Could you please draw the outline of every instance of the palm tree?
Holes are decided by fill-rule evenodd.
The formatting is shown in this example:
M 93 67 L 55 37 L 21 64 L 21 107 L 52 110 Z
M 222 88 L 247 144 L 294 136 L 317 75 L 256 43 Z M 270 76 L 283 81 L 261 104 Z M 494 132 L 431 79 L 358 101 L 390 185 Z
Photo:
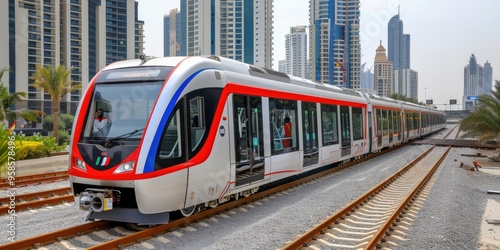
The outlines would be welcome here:
M 37 122 L 37 111 L 25 109 L 21 110 L 13 110 L 9 108 L 20 102 L 22 102 L 22 99 L 27 97 L 26 92 L 20 92 L 10 93 L 8 87 L 4 85 L 1 80 L 5 72 L 9 71 L 9 67 L 5 67 L 0 70 L 0 126 L 7 126 L 19 117 L 21 117 L 28 121 Z
M 495 90 L 491 92 L 491 95 L 485 94 L 478 97 L 478 104 L 475 110 L 465 117 L 460 124 L 460 130 L 466 133 L 462 137 L 473 136 L 479 136 L 481 141 L 496 139 L 500 138 L 500 81 L 495 79 Z M 495 160 L 500 160 L 500 153 L 496 158 Z
M 81 84 L 72 84 L 72 80 L 70 79 L 71 69 L 66 69 L 65 65 L 54 66 L 50 65 L 46 66 L 36 65 L 36 70 L 31 77 L 33 81 L 35 88 L 42 89 L 47 93 L 51 95 L 52 101 L 52 108 L 54 120 L 53 134 L 58 142 L 58 129 L 59 115 L 60 103 L 63 96 L 68 93 L 75 90 L 81 88 Z

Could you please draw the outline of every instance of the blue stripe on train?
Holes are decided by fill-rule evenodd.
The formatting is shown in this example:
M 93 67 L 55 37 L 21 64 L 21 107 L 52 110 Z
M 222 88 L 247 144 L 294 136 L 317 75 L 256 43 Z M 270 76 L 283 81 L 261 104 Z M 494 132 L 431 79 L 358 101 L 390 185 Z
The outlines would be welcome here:
M 162 133 L 164 129 L 167 125 L 167 120 L 172 112 L 180 95 L 191 80 L 195 77 L 200 73 L 206 70 L 208 70 L 211 68 L 205 68 L 207 69 L 202 69 L 194 73 L 187 78 L 180 86 L 173 96 L 168 105 L 164 113 L 163 114 L 159 124 L 157 128 L 149 151 L 147 156 L 144 168 L 143 173 L 153 172 L 154 170 L 155 161 L 157 153 L 159 147 L 159 143 L 161 139 Z

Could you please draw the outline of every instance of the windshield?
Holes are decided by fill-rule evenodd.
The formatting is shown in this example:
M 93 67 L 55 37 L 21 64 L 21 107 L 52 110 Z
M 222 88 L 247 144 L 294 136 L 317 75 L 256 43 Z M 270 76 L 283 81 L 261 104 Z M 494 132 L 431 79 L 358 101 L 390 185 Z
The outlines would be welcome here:
M 163 84 L 163 80 L 153 82 L 117 83 L 100 83 L 96 84 L 85 125 L 83 137 L 83 142 L 96 141 L 106 141 L 110 140 L 117 141 L 134 141 L 138 142 L 142 136 L 145 127 L 158 95 Z

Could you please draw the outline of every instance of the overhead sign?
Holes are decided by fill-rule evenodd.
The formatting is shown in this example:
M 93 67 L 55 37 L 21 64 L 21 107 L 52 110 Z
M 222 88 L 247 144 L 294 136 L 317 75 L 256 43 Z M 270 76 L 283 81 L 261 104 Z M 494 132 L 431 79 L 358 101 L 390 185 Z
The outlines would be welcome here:
M 479 98 L 476 96 L 467 96 L 467 99 L 470 100 L 476 100 Z
M 457 104 L 457 100 L 455 99 L 450 99 L 449 103 L 450 105 Z
M 433 100 L 432 99 L 428 99 L 427 101 L 426 99 L 426 104 L 429 105 L 433 104 Z

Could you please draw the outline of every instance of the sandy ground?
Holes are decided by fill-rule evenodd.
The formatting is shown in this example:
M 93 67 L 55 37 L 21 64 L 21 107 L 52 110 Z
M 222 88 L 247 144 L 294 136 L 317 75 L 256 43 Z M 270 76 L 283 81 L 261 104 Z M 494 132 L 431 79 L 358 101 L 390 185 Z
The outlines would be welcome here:
M 486 206 L 486 210 L 484 211 L 480 235 L 480 242 L 481 246 L 478 248 L 481 250 L 500 250 L 500 203 L 492 199 L 489 199 Z M 470 162 L 463 162 L 467 165 L 471 166 L 473 165 L 472 161 L 476 161 L 483 167 L 478 169 L 482 172 L 500 176 L 500 162 L 495 162 L 491 160 L 486 157 L 469 157 L 466 159 L 470 158 Z M 496 157 L 500 153 L 500 149 L 494 150 L 477 150 L 471 149 L 471 153 L 480 153 L 489 157 Z M 498 186 L 495 191 L 500 191 L 500 182 Z M 500 194 L 491 194 L 496 196 Z M 489 222 L 495 222 L 490 224 Z

